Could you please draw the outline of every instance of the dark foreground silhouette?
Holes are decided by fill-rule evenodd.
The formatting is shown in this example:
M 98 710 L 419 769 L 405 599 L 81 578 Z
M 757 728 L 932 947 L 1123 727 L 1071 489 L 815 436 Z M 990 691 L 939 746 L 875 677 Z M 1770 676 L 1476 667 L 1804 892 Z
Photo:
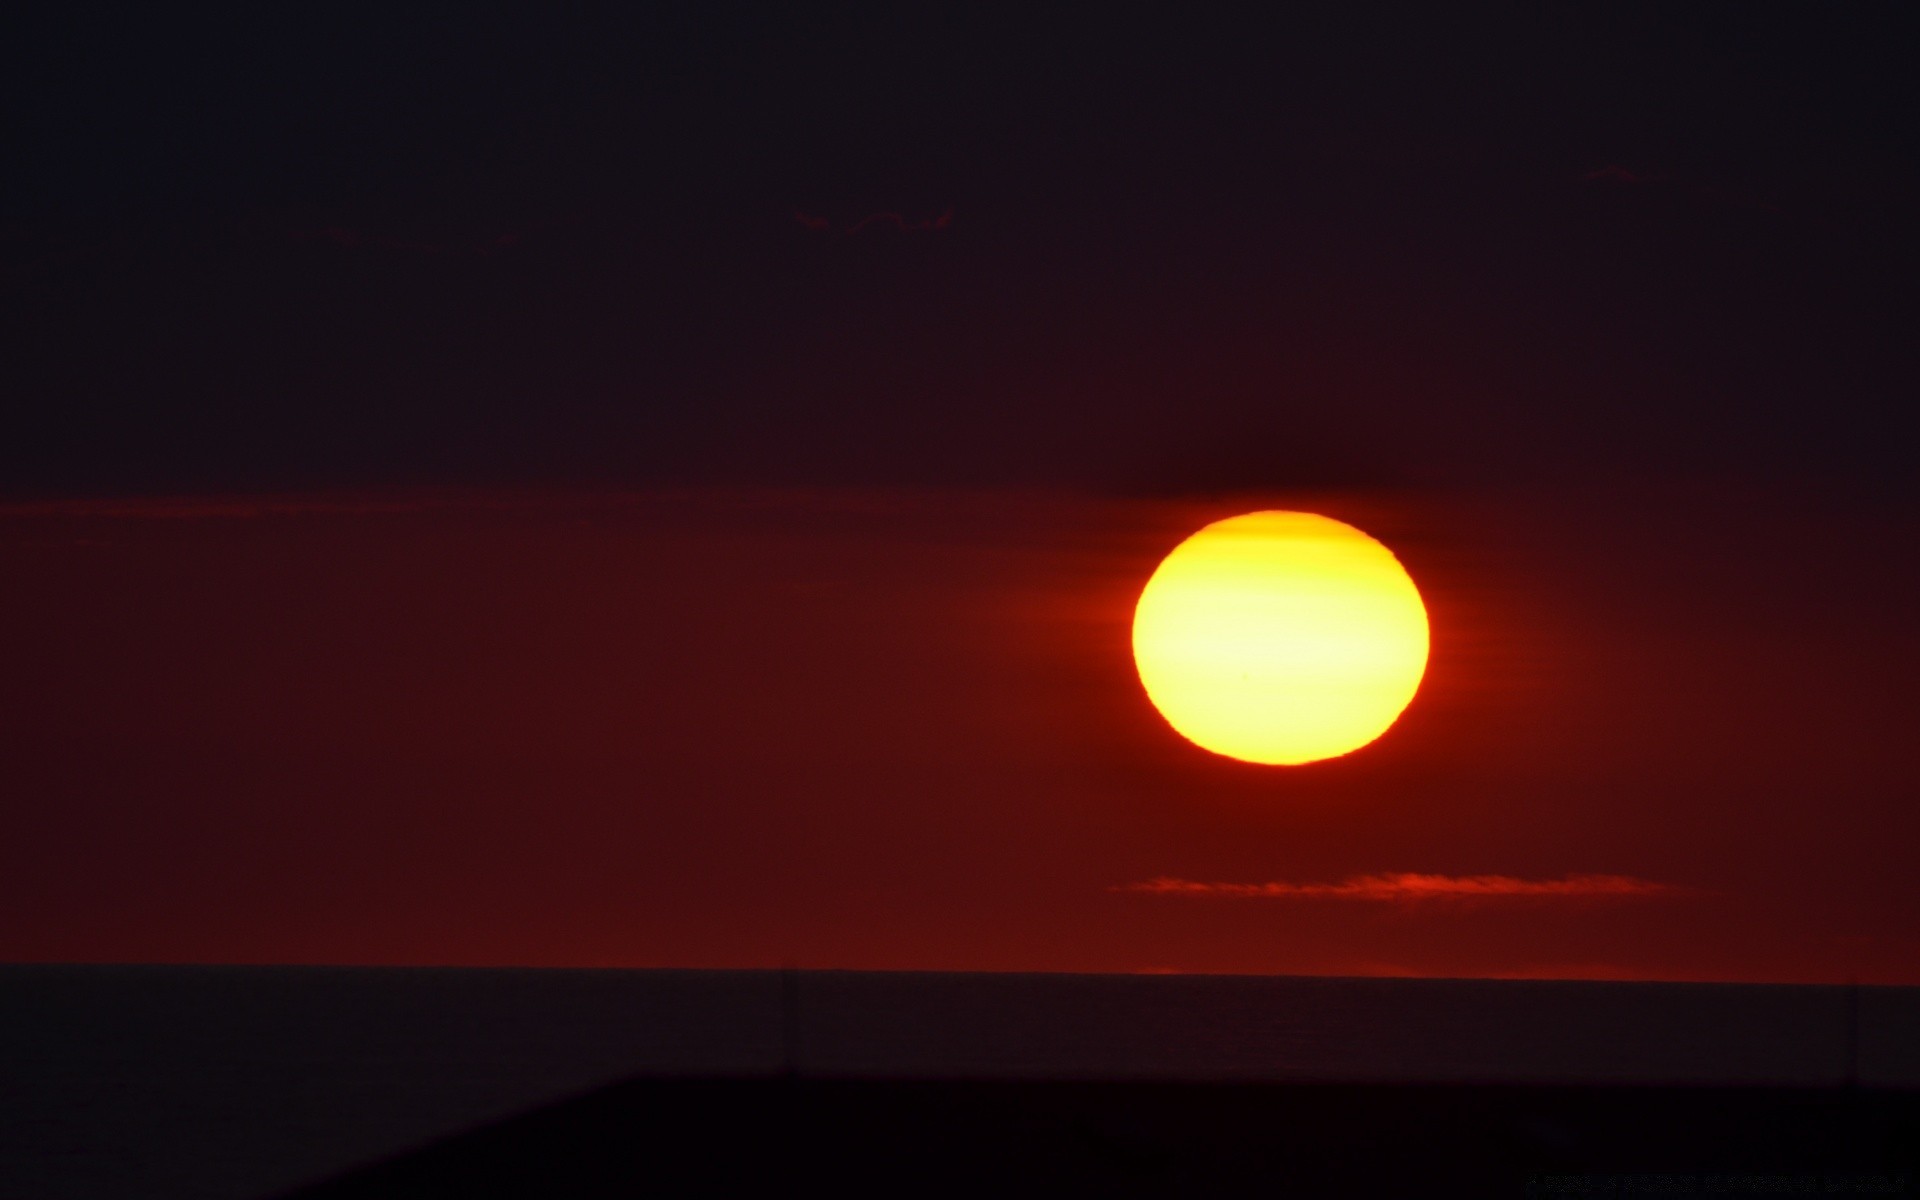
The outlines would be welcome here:
M 1308 1197 L 1675 1195 L 1915 1195 L 1920 1188 L 1920 1091 L 1863 1089 L 1219 1084 L 1140 1082 L 947 1082 L 767 1078 L 628 1081 L 295 1193 L 302 1200 L 451 1197 L 592 1197 L 771 1193 L 809 1185 L 844 1194 L 969 1194 L 1058 1188 L 1060 1194 L 1253 1195 Z

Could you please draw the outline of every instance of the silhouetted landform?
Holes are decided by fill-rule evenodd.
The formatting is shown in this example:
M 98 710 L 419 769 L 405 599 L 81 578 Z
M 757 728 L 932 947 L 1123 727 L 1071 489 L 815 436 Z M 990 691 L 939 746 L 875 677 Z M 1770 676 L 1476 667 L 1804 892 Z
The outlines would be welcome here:
M 1347 1125 L 1316 1126 L 1316 1105 L 1374 1107 L 1380 1146 L 1434 1155 L 1427 1127 L 1482 1113 L 1466 1130 L 1472 1162 L 1509 1166 L 1504 1148 L 1568 1147 L 1608 1170 L 1619 1122 L 1643 1111 L 1700 1132 L 1694 1147 L 1742 1147 L 1718 1134 L 1721 1108 L 1772 1095 L 1754 1118 L 1790 1147 L 1800 1117 L 1831 1147 L 1857 1104 L 1870 1125 L 1920 1087 L 1920 989 L 1525 981 L 959 973 L 0 965 L 0 1199 L 255 1200 L 437 1146 L 426 1162 L 478 1129 L 488 1138 L 599 1120 L 636 1123 L 620 1138 L 686 1179 L 702 1153 L 767 1171 L 787 1127 L 823 1131 L 789 1158 L 828 1170 L 834 1146 L 936 1158 L 969 1128 L 969 1162 L 1008 1164 L 1038 1154 L 1034 1169 L 1099 1178 L 1108 1145 L 1160 1146 L 1198 1172 L 1258 1172 L 1244 1158 L 1294 1134 L 1265 1127 L 1283 1116 L 1336 1153 Z M 1180 1113 L 1189 1105 L 1227 1133 L 1202 1135 Z M 1547 1125 L 1529 1125 L 1528 1106 L 1546 1105 Z
M 1920 1137 L 1920 1093 L 1912 1091 L 1695 1088 L 1200 1084 L 1142 1082 L 926 1082 L 787 1078 L 756 1080 L 634 1080 L 294 1194 L 300 1200 L 406 1200 L 783 1194 L 807 1185 L 843 1195 L 1116 1194 L 1178 1196 L 1375 1197 L 1679 1194 L 1913 1194 Z

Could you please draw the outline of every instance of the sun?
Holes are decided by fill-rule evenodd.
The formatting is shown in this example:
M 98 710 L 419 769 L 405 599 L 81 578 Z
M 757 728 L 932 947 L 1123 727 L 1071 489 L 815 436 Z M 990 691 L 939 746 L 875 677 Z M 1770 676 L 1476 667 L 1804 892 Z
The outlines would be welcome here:
M 1185 540 L 1162 561 L 1140 594 L 1133 623 L 1133 650 L 1142 683 L 1153 704 L 1178 733 L 1211 752 L 1257 764 L 1294 765 L 1345 755 L 1381 737 L 1411 701 L 1423 676 L 1429 653 L 1429 630 L 1424 604 L 1410 575 L 1387 547 L 1353 526 L 1311 513 L 1262 510 L 1212 523 Z

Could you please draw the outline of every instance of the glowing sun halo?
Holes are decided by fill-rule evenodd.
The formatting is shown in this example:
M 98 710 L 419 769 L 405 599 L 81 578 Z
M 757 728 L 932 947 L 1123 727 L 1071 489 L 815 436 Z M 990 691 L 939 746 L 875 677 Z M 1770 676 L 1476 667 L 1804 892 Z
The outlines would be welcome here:
M 1430 636 L 1424 606 L 1411 577 L 1387 547 L 1350 525 L 1306 512 L 1261 511 L 1212 523 L 1182 542 L 1161 562 L 1140 595 L 1133 623 L 1133 650 L 1148 698 L 1178 733 L 1209 751 L 1258 764 L 1299 764 L 1346 754 L 1380 737 L 1411 701 L 1426 668 Z

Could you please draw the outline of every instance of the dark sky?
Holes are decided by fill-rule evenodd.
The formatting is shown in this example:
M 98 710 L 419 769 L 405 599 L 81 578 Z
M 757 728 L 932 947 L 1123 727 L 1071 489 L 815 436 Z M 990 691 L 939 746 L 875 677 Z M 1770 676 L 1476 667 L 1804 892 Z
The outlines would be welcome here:
M 1919 981 L 1920 892 L 1898 850 L 1920 837 L 1910 752 L 1920 579 L 1907 407 L 1914 393 L 1920 143 L 1913 15 L 1896 7 L 1298 8 L 1251 23 L 1105 12 L 1071 20 L 904 5 L 863 13 L 696 5 L 568 12 L 475 5 L 218 13 L 63 8 L 0 30 L 0 565 L 0 956 L 21 958 L 1357 971 Z M 1125 650 L 1130 603 L 1160 555 L 1204 521 L 1260 506 L 1312 508 L 1359 523 L 1401 553 L 1434 612 L 1434 669 L 1399 728 L 1350 760 L 1287 771 L 1214 761 L 1172 735 L 1144 703 Z M 1148 879 L 1311 884 L 1404 872 L 1528 881 L 1617 874 L 1659 891 L 1464 902 L 1168 895 L 1123 890 Z

